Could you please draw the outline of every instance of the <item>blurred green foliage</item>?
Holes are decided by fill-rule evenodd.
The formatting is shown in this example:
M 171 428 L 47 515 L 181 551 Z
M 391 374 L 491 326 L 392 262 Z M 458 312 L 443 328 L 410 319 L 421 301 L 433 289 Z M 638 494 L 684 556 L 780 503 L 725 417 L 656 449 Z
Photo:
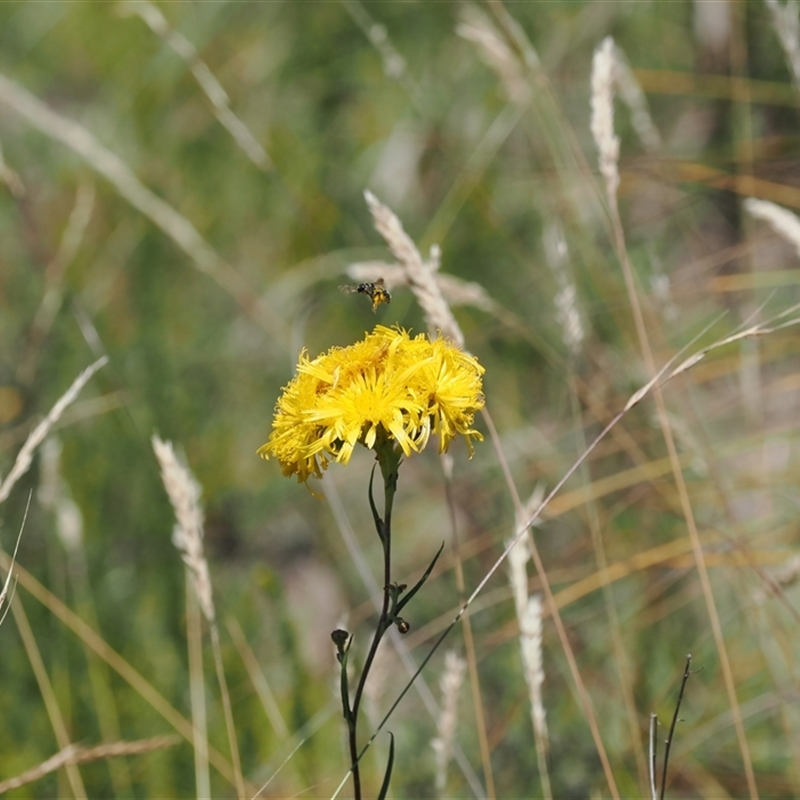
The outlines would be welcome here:
M 2 156 L 25 190 L 0 187 L 0 457 L 5 475 L 28 432 L 85 366 L 104 353 L 110 359 L 59 425 L 62 476 L 83 520 L 82 544 L 65 548 L 52 512 L 37 503 L 38 460 L 2 508 L 2 545 L 8 551 L 33 491 L 18 562 L 91 625 L 183 715 L 190 715 L 184 571 L 170 537 L 174 521 L 149 442 L 153 432 L 177 444 L 204 490 L 208 554 L 245 777 L 256 787 L 268 780 L 300 738 L 308 738 L 263 795 L 329 797 L 347 768 L 328 632 L 342 619 L 366 642 L 371 605 L 329 507 L 254 455 L 268 435 L 273 405 L 303 346 L 312 353 L 352 342 L 377 322 L 425 330 L 423 316 L 404 287 L 374 317 L 365 298 L 338 293 L 350 263 L 389 258 L 361 196 L 368 187 L 392 207 L 422 251 L 442 245 L 442 272 L 482 285 L 493 306 L 455 308 L 469 348 L 486 365 L 486 399 L 523 501 L 541 480 L 550 488 L 633 391 L 647 381 L 608 224 L 589 128 L 590 59 L 603 37 L 613 35 L 640 79 L 664 143 L 658 152 L 645 151 L 621 103 L 615 120 L 622 143 L 620 200 L 630 257 L 659 327 L 650 331 L 660 364 L 725 308 L 732 314 L 702 340 L 729 332 L 763 300 L 775 311 L 798 299 L 790 277 L 775 298 L 763 290 L 717 291 L 713 278 L 797 267 L 789 252 L 742 212 L 735 176 L 754 175 L 774 184 L 797 184 L 797 99 L 768 11 L 761 3 L 525 2 L 506 5 L 541 61 L 529 70 L 499 2 L 480 7 L 511 58 L 506 81 L 456 29 L 467 5 L 456 2 L 173 2 L 158 5 L 172 30 L 185 37 L 230 97 L 230 108 L 268 153 L 271 165 L 256 166 L 221 123 L 186 62 L 122 2 L 8 2 L 0 5 L 0 73 L 91 134 L 192 225 L 245 287 L 235 298 L 77 153 L 31 125 L 0 95 Z M 796 623 L 776 605 L 760 610 L 749 599 L 761 582 L 714 530 L 777 556 L 797 541 L 797 408 L 783 393 L 797 391 L 797 339 L 782 335 L 729 352 L 668 397 L 701 531 L 720 560 L 712 575 L 763 797 L 788 798 L 800 792 L 796 747 Z M 684 547 L 672 560 L 625 568 L 612 587 L 644 742 L 649 712 L 669 718 L 686 651 L 706 669 L 691 679 L 675 748 L 670 796 L 744 796 L 742 767 L 696 573 Z M 534 530 L 555 590 L 598 572 L 590 528 L 598 519 L 610 564 L 687 536 L 668 469 L 600 490 L 601 482 L 665 457 L 651 403 L 634 410 L 565 491 L 595 486 L 597 499 L 565 506 Z M 513 608 L 503 575 L 497 574 L 472 619 L 498 797 L 541 797 Z M 72 741 L 92 746 L 104 740 L 101 685 L 113 700 L 120 739 L 135 740 L 172 732 L 163 717 L 20 586 L 18 590 Z M 599 589 L 561 609 L 624 797 L 643 791 L 625 716 L 607 598 Z M 0 780 L 12 777 L 60 749 L 13 616 L 0 629 Z M 468 591 L 485 575 L 514 527 L 513 506 L 492 448 L 486 443 L 471 463 L 458 445 L 453 488 Z M 551 779 L 557 797 L 606 796 L 607 787 L 557 638 L 545 620 L 545 664 Z M 441 470 L 432 451 L 404 464 L 397 502 L 397 566 L 413 577 L 450 532 Z M 192 748 L 185 741 L 168 749 L 80 767 L 88 797 L 190 797 L 195 795 Z M 389 724 L 396 736 L 395 797 L 434 797 L 431 719 L 411 692 Z M 360 452 L 346 471 L 334 464 L 330 474 L 369 565 L 378 570 L 366 494 L 370 457 Z M 452 617 L 459 604 L 450 556 L 412 606 L 410 646 L 419 662 L 432 640 L 415 633 Z M 290 737 L 274 729 L 225 623 L 239 622 L 278 703 Z M 553 301 L 564 279 L 574 285 L 585 337 L 579 356 L 570 355 Z M 229 753 L 210 651 L 205 662 L 211 744 Z M 478 777 L 482 770 L 468 691 L 464 691 L 458 741 Z M 90 211 L 73 255 L 59 272 L 57 253 L 81 195 Z M 17 798 L 72 795 L 63 769 L 8 795 Z M 383 713 L 407 680 L 397 659 L 386 665 L 378 704 Z M 545 240 L 557 224 L 568 247 L 566 274 L 549 264 Z M 367 787 L 379 785 L 385 741 L 365 761 Z M 470 797 L 469 781 L 453 766 L 447 796 Z M 435 696 L 443 660 L 439 652 L 423 675 Z M 776 438 L 788 448 L 775 470 L 763 464 Z M 233 787 L 212 769 L 213 796 L 233 796 Z M 41 306 L 48 291 L 55 292 L 54 317 L 42 327 Z M 513 73 L 530 94 L 513 100 Z M 464 647 L 459 628 L 448 645 Z

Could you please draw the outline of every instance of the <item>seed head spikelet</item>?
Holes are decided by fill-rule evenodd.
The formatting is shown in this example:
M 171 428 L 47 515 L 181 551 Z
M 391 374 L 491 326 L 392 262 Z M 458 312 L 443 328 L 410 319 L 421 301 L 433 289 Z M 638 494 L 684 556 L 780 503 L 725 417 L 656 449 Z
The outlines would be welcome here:
M 744 200 L 744 208 L 754 217 L 765 221 L 783 238 L 795 247 L 800 256 L 800 218 L 792 212 L 772 202 L 751 197 Z
M 786 4 L 781 4 L 779 0 L 765 0 L 765 4 L 770 10 L 774 27 L 779 39 L 792 74 L 793 81 L 796 89 L 800 89 L 800 8 L 795 0 L 787 0 Z
M 425 261 L 411 238 L 406 233 L 400 220 L 389 207 L 380 202 L 371 192 L 365 191 L 365 198 L 373 218 L 374 226 L 383 238 L 404 271 L 406 280 L 422 309 L 431 332 L 438 331 L 462 348 L 464 344 L 464 336 L 443 296 L 434 276 L 435 271 L 434 266 L 439 261 L 436 253 L 430 263 Z
M 591 82 L 591 131 L 599 152 L 599 169 L 605 180 L 608 197 L 615 197 L 619 182 L 618 163 L 620 142 L 614 131 L 614 118 L 613 95 L 615 71 L 614 40 L 607 36 L 594 54 Z
M 440 687 L 442 691 L 442 707 L 437 723 L 438 736 L 431 741 L 431 746 L 434 751 L 436 760 L 436 789 L 441 792 L 445 789 L 447 775 L 447 766 L 452 754 L 453 747 L 458 726 L 458 703 L 459 693 L 467 667 L 467 662 L 454 651 L 450 650 L 445 655 L 445 670 L 440 680 Z
M 215 615 L 209 569 L 203 550 L 203 531 L 204 517 L 200 499 L 202 490 L 190 471 L 178 458 L 171 443 L 163 441 L 157 436 L 152 436 L 152 445 L 161 469 L 162 480 L 174 510 L 177 522 L 173 535 L 173 543 L 182 553 L 183 560 L 193 576 L 197 596 L 204 615 L 210 623 L 214 623 Z

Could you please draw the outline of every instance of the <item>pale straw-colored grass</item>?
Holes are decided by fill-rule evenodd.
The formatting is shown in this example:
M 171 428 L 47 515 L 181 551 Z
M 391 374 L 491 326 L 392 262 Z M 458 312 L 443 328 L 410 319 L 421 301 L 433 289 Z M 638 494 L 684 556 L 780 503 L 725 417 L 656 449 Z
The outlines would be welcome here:
M 225 623 L 233 643 L 248 674 L 250 681 L 258 696 L 267 717 L 273 729 L 281 741 L 287 740 L 290 735 L 287 724 L 279 707 L 276 698 L 262 667 L 245 636 L 238 621 L 233 617 L 226 617 Z
M 800 92 L 800 7 L 795 0 L 787 0 L 786 4 L 781 4 L 780 0 L 764 0 L 771 14 L 773 25 L 782 47 L 791 73 L 793 85 Z
M 559 288 L 555 298 L 556 318 L 562 330 L 562 339 L 569 355 L 574 360 L 580 355 L 585 335 L 577 303 L 577 292 L 568 263 L 568 248 L 560 226 L 552 222 L 545 231 L 544 244 L 546 256 Z M 635 755 L 640 783 L 645 785 L 647 772 L 644 752 L 641 746 L 636 704 L 633 692 L 633 679 L 624 645 L 617 607 L 611 589 L 603 586 L 603 600 L 610 631 L 612 651 L 616 664 L 615 668 L 627 721 L 631 749 Z M 606 569 L 607 561 L 599 513 L 594 499 L 587 499 L 588 522 L 596 564 L 599 570 Z M 586 448 L 585 430 L 575 375 L 570 374 L 569 379 L 571 411 L 573 415 L 576 444 L 580 450 Z M 518 600 L 517 606 L 521 634 L 524 638 L 525 618 L 532 612 Z M 593 481 L 587 466 L 581 466 L 581 478 L 585 486 L 593 486 Z M 523 637 L 523 658 L 525 655 L 525 641 Z M 544 761 L 543 755 L 539 754 L 540 761 Z M 533 678 L 528 678 L 529 687 Z M 549 795 L 549 784 L 546 791 Z
M 18 535 L 15 544 L 13 552 L 10 557 L 10 562 L 7 571 L 5 580 L 0 591 L 0 626 L 4 622 L 14 597 L 16 585 L 16 578 L 14 575 L 14 566 L 30 506 L 30 494 L 29 496 L 25 511 Z
M 210 797 L 207 755 L 208 747 L 202 666 L 200 620 L 194 614 L 192 597 L 196 599 L 208 623 L 217 677 L 220 690 L 238 798 L 245 798 L 245 792 L 236 733 L 222 659 L 219 632 L 216 620 L 209 569 L 203 550 L 203 513 L 200 501 L 201 489 L 188 467 L 179 460 L 171 443 L 163 441 L 155 434 L 152 438 L 153 448 L 160 465 L 164 485 L 171 502 L 178 523 L 173 532 L 173 542 L 181 553 L 188 572 L 192 577 L 194 592 L 187 594 L 187 610 L 190 665 L 190 675 L 193 679 L 193 715 L 199 736 L 196 746 L 196 765 L 197 789 L 199 797 Z
M 518 105 L 527 105 L 530 99 L 531 90 L 526 78 L 526 66 L 512 49 L 504 36 L 481 9 L 472 4 L 462 4 L 455 33 L 464 39 L 474 44 L 480 57 L 489 68 L 496 74 L 510 101 Z
M 176 736 L 169 735 L 134 741 L 121 741 L 90 747 L 84 747 L 74 744 L 69 745 L 47 760 L 17 776 L 0 782 L 0 794 L 4 794 L 36 781 L 57 770 L 70 766 L 90 763 L 100 760 L 145 754 L 174 746 L 181 740 Z
M 46 666 L 34 632 L 19 596 L 11 603 L 12 614 L 29 663 L 43 701 L 50 725 L 60 750 L 65 750 L 73 744 L 70 734 L 69 726 L 59 705 L 58 698 Z M 89 800 L 80 771 L 74 762 L 66 762 L 64 766 L 68 783 L 75 800 Z
M 210 624 L 214 623 L 215 613 L 208 565 L 203 552 L 203 514 L 200 502 L 201 491 L 198 483 L 185 465 L 179 461 L 171 444 L 153 435 L 152 445 L 161 469 L 162 480 L 173 508 L 177 521 L 173 534 L 173 543 L 181 553 L 189 579 L 186 584 L 187 643 L 189 660 L 190 697 L 194 735 L 195 789 L 199 800 L 208 800 L 211 796 L 208 750 L 207 712 L 205 698 L 205 683 L 202 662 L 202 639 L 200 609 Z
M 616 44 L 614 50 L 614 78 L 620 97 L 629 109 L 631 122 L 633 128 L 646 151 L 653 153 L 659 151 L 662 147 L 662 138 L 652 119 L 646 97 L 634 75 L 622 49 Z
M 201 488 L 189 470 L 178 458 L 171 443 L 162 440 L 155 434 L 152 438 L 153 449 L 160 466 L 162 479 L 177 520 L 177 524 L 173 532 L 173 543 L 181 553 L 183 561 L 191 574 L 197 597 L 204 615 L 209 623 L 214 622 L 215 614 L 209 570 L 203 551 L 203 533 L 204 517 L 200 501 L 201 495 Z
M 507 570 L 519 627 L 519 638 L 524 676 L 527 687 L 542 793 L 545 800 L 553 798 L 547 762 L 549 739 L 542 690 L 544 679 L 542 640 L 542 604 L 540 595 L 529 595 L 527 566 L 531 556 L 528 538 L 522 538 L 513 545 L 508 554 Z M 522 510 L 522 514 L 517 514 L 515 528 L 519 528 L 540 504 L 544 495 L 544 488 L 540 484 Z
M 754 217 L 768 223 L 772 229 L 786 241 L 795 247 L 800 256 L 800 218 L 794 213 L 772 202 L 751 197 L 744 200 L 744 208 Z
M 424 260 L 413 241 L 405 231 L 401 222 L 394 212 L 381 202 L 370 192 L 365 191 L 365 198 L 373 218 L 374 225 L 403 269 L 406 281 L 421 308 L 432 335 L 438 332 L 460 346 L 464 346 L 464 336 L 437 284 L 433 278 L 435 271 L 434 264 L 438 264 L 438 256 L 431 262 Z
M 437 724 L 437 736 L 431 742 L 431 746 L 434 752 L 436 765 L 435 778 L 435 785 L 438 792 L 444 792 L 447 780 L 447 768 L 452 755 L 452 750 L 458 724 L 458 703 L 459 695 L 467 667 L 467 662 L 452 650 L 448 650 L 445 655 L 445 668 L 440 680 L 440 687 L 442 694 L 441 711 Z
M 484 711 L 480 675 L 470 612 L 466 612 L 463 616 L 462 624 L 466 657 L 475 722 L 486 786 L 486 796 L 491 800 L 496 797 L 495 783 L 489 743 L 488 728 Z M 453 456 L 449 453 L 443 453 L 440 457 L 445 483 L 445 495 L 447 500 L 451 529 L 453 567 L 459 603 L 463 603 L 467 594 L 464 572 L 461 538 L 457 522 L 457 517 L 453 489 Z
M 614 83 L 616 68 L 614 53 L 614 40 L 608 36 L 594 52 L 591 81 L 591 114 L 590 129 L 598 150 L 600 172 L 604 179 L 608 198 L 615 198 L 619 182 L 618 162 L 619 156 L 619 140 L 614 131 Z
M 405 268 L 408 282 L 431 328 L 439 327 L 447 336 L 447 328 L 431 323 L 438 321 L 447 324 L 457 334 L 449 337 L 462 346 L 464 338 L 438 286 L 433 279 L 433 269 L 423 261 L 416 246 L 404 230 L 401 222 L 389 208 L 382 204 L 367 191 L 365 195 L 372 212 L 376 228 L 382 235 L 400 264 Z M 611 766 L 590 700 L 565 628 L 558 612 L 552 602 L 552 593 L 544 565 L 529 528 L 517 532 L 515 541 L 527 534 L 530 551 L 556 625 L 559 640 L 567 658 L 581 701 L 582 707 L 610 789 L 613 797 L 618 798 L 619 794 Z M 488 407 L 483 407 L 482 414 L 518 516 L 524 515 L 523 507 Z M 469 606 L 482 590 L 491 576 L 505 560 L 513 542 L 506 549 L 462 605 L 451 626 L 464 619 Z M 492 775 L 485 731 L 481 724 L 482 717 L 480 697 L 476 697 L 474 704 L 478 723 L 478 731 L 485 774 Z M 590 448 L 568 472 L 540 509 L 549 501 L 589 453 Z M 470 674 L 474 697 L 479 690 L 475 675 Z M 489 796 L 493 795 L 491 783 L 487 780 L 487 789 Z M 465 625 L 465 633 L 470 629 Z
M 728 700 L 733 718 L 749 794 L 752 800 L 758 797 L 751 755 L 745 731 L 731 663 L 710 581 L 693 508 L 682 469 L 663 396 L 656 382 L 657 371 L 643 310 L 626 246 L 624 231 L 617 201 L 619 141 L 614 131 L 613 112 L 613 77 L 615 69 L 614 45 L 612 37 L 607 37 L 595 52 L 592 71 L 591 122 L 590 128 L 598 151 L 598 166 L 604 180 L 614 234 L 614 242 L 623 273 L 628 299 L 635 322 L 639 346 L 647 371 L 650 376 L 659 424 L 669 457 L 682 513 L 692 540 L 697 571 L 721 667 Z
M 569 271 L 568 258 L 568 248 L 560 226 L 552 224 L 547 227 L 544 236 L 544 247 L 548 263 L 556 280 L 558 290 L 554 300 L 557 321 L 562 331 L 562 340 L 567 351 L 574 358 L 580 354 L 585 337 L 584 329 L 577 303 L 577 289 Z
M 51 592 L 22 566 L 16 565 L 18 584 L 40 603 L 69 630 L 112 669 L 136 692 L 147 702 L 149 706 L 188 742 L 194 743 L 194 729 L 191 723 L 167 701 L 143 675 L 135 669 L 121 656 L 83 619 Z M 225 779 L 235 786 L 234 774 L 230 761 L 216 748 L 209 746 L 209 760 Z M 7 571 L 11 568 L 11 558 L 4 552 L 0 550 L 0 566 Z
M 0 485 L 0 503 L 6 500 L 15 483 L 27 472 L 31 465 L 34 453 L 69 405 L 73 403 L 85 385 L 97 371 L 107 363 L 108 358 L 102 357 L 80 373 L 69 388 L 55 404 L 45 418 L 30 433 L 18 454 L 12 469 Z

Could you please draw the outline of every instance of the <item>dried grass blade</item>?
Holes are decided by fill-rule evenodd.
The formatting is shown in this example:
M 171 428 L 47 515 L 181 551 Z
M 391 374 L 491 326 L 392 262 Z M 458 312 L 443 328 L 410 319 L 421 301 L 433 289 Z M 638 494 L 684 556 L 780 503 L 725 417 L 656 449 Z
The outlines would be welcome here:
M 107 357 L 102 357 L 80 373 L 69 388 L 56 403 L 48 414 L 34 429 L 26 440 L 18 454 L 12 469 L 0 486 L 0 503 L 6 499 L 17 480 L 26 473 L 32 462 L 33 454 L 66 409 L 77 397 L 79 393 L 95 372 L 105 365 L 108 361 Z
M 248 128 L 233 112 L 230 107 L 230 98 L 220 83 L 202 59 L 198 55 L 195 46 L 182 34 L 172 29 L 159 8 L 146 0 L 136 0 L 132 2 L 127 0 L 119 5 L 120 13 L 138 15 L 156 35 L 160 37 L 189 67 L 201 90 L 207 97 L 219 122 L 226 128 L 236 143 L 253 163 L 261 169 L 271 168 L 272 164 L 264 148 L 255 138 Z

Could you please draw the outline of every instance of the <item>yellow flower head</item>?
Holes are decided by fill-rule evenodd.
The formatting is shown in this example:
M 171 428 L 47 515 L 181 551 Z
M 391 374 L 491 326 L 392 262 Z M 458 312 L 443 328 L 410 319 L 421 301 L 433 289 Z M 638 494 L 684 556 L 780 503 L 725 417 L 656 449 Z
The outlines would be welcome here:
M 475 411 L 483 407 L 482 378 L 483 368 L 474 357 L 468 356 L 450 342 L 441 338 L 431 341 L 423 333 L 411 339 L 407 331 L 378 326 L 365 339 L 345 348 L 335 348 L 311 361 L 305 351 L 301 353 L 296 376 L 285 388 L 277 403 L 271 437 L 257 452 L 265 458 L 277 457 L 286 476 L 295 474 L 302 483 L 312 476 L 319 477 L 332 459 L 347 464 L 357 443 L 373 448 L 379 437 L 395 441 L 406 457 L 425 448 L 431 433 L 439 437 L 439 452 L 445 452 L 456 435 L 463 434 L 472 456 L 472 437 L 482 441 L 482 435 L 472 428 Z

